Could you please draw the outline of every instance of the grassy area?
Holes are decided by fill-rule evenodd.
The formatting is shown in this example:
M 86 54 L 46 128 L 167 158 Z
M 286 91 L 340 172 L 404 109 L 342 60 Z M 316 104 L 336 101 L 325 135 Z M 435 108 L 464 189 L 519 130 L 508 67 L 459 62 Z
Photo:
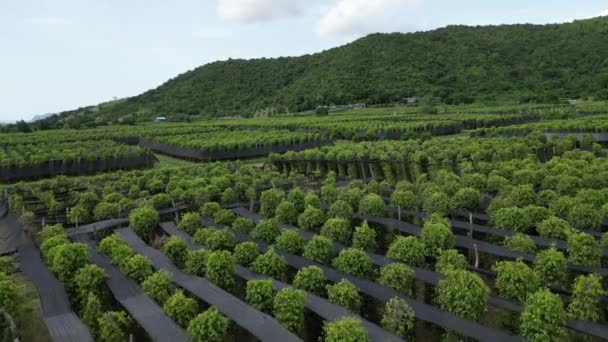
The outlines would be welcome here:
M 155 163 L 154 168 L 176 167 L 183 166 L 190 166 L 198 164 L 202 163 L 201 162 L 197 162 L 180 159 L 160 154 L 155 154 L 156 158 L 160 161 L 157 163 Z
M 15 275 L 20 291 L 22 297 L 18 307 L 18 312 L 15 318 L 17 322 L 20 335 L 21 341 L 44 342 L 51 342 L 52 340 L 49 334 L 46 326 L 43 320 L 40 305 L 40 301 L 36 290 L 31 282 L 27 279 L 19 275 Z

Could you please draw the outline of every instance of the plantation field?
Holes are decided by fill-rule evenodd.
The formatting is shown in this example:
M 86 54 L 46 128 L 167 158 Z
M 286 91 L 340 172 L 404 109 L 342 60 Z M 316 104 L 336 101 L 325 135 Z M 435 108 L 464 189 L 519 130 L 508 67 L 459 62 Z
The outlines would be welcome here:
M 582 102 L 577 105 L 437 106 L 437 114 L 420 114 L 417 107 L 406 106 L 330 112 L 324 117 L 311 112 L 252 119 L 233 118 L 187 123 L 160 123 L 79 130 L 55 130 L 0 135 L 0 276 L 0 335 L 1 342 L 18 336 L 27 341 L 39 329 L 38 340 L 69 341 L 222 341 L 603 341 L 608 337 L 608 103 Z

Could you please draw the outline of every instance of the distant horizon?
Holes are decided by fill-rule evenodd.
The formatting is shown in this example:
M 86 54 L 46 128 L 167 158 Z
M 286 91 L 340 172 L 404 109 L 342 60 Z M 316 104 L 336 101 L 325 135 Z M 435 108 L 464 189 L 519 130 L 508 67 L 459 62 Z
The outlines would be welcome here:
M 518 0 L 487 3 L 480 0 L 466 0 L 457 4 L 443 0 L 380 0 L 373 2 L 362 0 L 312 0 L 304 6 L 299 0 L 220 0 L 201 3 L 191 0 L 172 6 L 157 0 L 148 1 L 140 6 L 114 1 L 104 4 L 89 1 L 61 0 L 48 4 L 33 0 L 12 4 L 0 4 L 0 41 L 6 51 L 7 61 L 0 66 L 0 71 L 4 76 L 0 82 L 0 92 L 5 95 L 0 108 L 0 122 L 30 121 L 36 115 L 61 112 L 94 105 L 117 98 L 128 98 L 155 88 L 178 75 L 205 64 L 230 58 L 239 59 L 287 57 L 316 53 L 348 43 L 372 33 L 404 33 L 433 30 L 450 25 L 482 26 L 508 24 L 551 24 L 608 15 L 608 5 L 589 0 L 574 3 L 563 0 L 530 2 Z

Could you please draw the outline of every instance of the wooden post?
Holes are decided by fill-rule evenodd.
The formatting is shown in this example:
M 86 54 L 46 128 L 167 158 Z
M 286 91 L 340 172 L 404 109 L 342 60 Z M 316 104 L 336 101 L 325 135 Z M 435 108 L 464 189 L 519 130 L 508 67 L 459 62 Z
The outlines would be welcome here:
M 478 268 L 479 266 L 479 259 L 478 248 L 477 244 L 474 244 L 475 258 L 475 268 Z

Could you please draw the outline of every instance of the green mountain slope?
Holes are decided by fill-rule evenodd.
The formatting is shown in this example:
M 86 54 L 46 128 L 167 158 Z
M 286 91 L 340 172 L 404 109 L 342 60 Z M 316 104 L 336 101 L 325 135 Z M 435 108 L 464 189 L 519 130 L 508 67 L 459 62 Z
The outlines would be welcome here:
M 373 34 L 344 46 L 311 55 L 286 58 L 243 60 L 232 60 L 211 63 L 177 76 L 157 88 L 126 100 L 90 109 L 65 112 L 60 116 L 68 116 L 78 113 L 83 117 L 107 121 L 130 115 L 136 120 L 147 119 L 159 115 L 169 116 L 200 115 L 211 117 L 238 114 L 247 116 L 264 109 L 296 111 L 311 109 L 318 105 L 362 102 L 372 104 L 396 101 L 407 96 L 435 95 L 448 103 L 466 103 L 474 101 L 487 101 L 548 102 L 563 98 L 594 97 L 608 99 L 608 16 L 565 24 L 481 26 L 476 27 L 452 26 L 427 32 L 382 34 Z

